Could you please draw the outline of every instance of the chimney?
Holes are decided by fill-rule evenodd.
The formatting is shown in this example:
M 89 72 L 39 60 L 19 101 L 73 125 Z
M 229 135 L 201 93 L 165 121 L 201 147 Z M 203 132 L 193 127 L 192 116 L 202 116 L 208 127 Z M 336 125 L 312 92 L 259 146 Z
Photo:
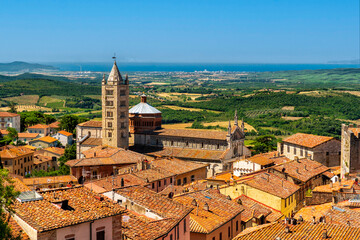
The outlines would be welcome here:
M 209 211 L 209 207 L 208 203 L 205 203 L 203 207 L 203 210 L 208 211 Z
M 68 208 L 68 200 L 63 200 L 61 204 L 61 207 L 63 210 L 67 210 Z
M 297 156 L 295 156 L 294 159 L 296 161 L 299 163 L 299 157 Z
M 124 180 L 125 179 L 121 178 L 121 187 L 124 187 Z
M 193 199 L 191 204 L 194 206 L 197 206 L 197 203 L 195 199 Z
M 287 224 L 285 227 L 285 233 L 291 233 L 290 228 Z
M 312 224 L 316 224 L 316 219 L 314 215 L 312 219 Z
M 327 239 L 328 238 L 327 231 L 328 230 L 324 229 L 322 235 L 322 236 L 323 239 Z

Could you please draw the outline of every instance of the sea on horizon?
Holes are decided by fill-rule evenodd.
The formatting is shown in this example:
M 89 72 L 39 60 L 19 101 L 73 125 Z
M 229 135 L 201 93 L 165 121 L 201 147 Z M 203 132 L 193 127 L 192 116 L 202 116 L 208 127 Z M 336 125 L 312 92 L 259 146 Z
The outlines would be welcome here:
M 300 70 L 313 70 L 324 69 L 347 68 L 359 68 L 360 64 L 261 64 L 251 63 L 247 64 L 245 63 L 241 64 L 221 63 L 129 63 L 117 62 L 120 71 L 133 72 L 141 71 L 148 72 L 184 72 L 207 71 L 243 72 L 256 72 L 277 71 Z M 85 62 L 81 63 L 45 63 L 56 67 L 61 71 L 80 71 L 84 72 L 88 71 L 93 72 L 109 72 L 112 66 L 112 62 L 102 63 L 88 63 Z

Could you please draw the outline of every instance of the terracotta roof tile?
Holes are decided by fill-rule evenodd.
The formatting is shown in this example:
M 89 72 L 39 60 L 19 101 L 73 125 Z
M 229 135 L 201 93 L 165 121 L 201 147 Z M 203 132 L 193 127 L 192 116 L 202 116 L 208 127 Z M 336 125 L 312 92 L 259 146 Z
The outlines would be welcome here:
M 0 135 L 7 135 L 9 132 L 7 130 L 1 129 L 0 130 Z
M 54 153 L 58 155 L 63 155 L 65 153 L 65 149 L 64 148 L 54 147 L 49 147 L 44 149 L 42 149 L 49 152 Z
M 102 193 L 105 192 L 110 191 L 114 188 L 115 189 L 128 187 L 133 186 L 143 186 L 147 184 L 145 180 L 142 179 L 131 173 L 126 173 L 128 174 L 124 174 L 116 175 L 114 178 L 111 176 L 97 180 L 91 181 L 86 183 L 84 186 L 98 193 Z M 121 184 L 122 178 L 124 182 L 124 184 L 122 187 Z
M 137 186 L 126 188 L 116 190 L 117 193 L 144 207 L 145 207 L 161 217 L 166 218 L 181 219 L 188 215 L 192 209 L 187 207 L 164 196 L 156 193 L 149 189 L 145 187 Z
M 51 184 L 64 183 L 75 182 L 77 183 L 78 179 L 71 175 L 63 175 L 61 176 L 53 176 L 43 177 L 25 178 L 23 180 L 24 184 L 28 186 L 32 186 L 37 184 L 41 185 L 42 184 Z
M 9 185 L 13 185 L 15 190 L 20 192 L 24 192 L 31 191 L 30 188 L 27 187 L 20 179 L 16 177 L 12 177 L 11 180 L 12 182 L 10 183 L 6 181 L 5 184 L 5 186 Z
M 169 218 L 171 219 L 154 220 L 138 214 L 127 209 L 123 216 L 127 216 L 129 218 L 129 222 L 123 222 L 123 233 L 126 237 L 130 239 L 143 240 L 152 240 L 159 239 L 166 236 L 168 232 L 175 227 L 178 221 L 177 219 Z
M 33 158 L 33 163 L 34 165 L 43 164 L 41 163 L 52 161 L 52 157 L 43 155 L 41 154 L 36 154 L 36 151 Z
M 359 127 L 355 127 L 357 128 L 349 128 L 349 130 L 353 132 L 356 137 L 359 137 L 360 129 Z
M 229 200 L 223 195 L 219 193 L 215 190 L 208 190 L 206 191 L 195 192 L 174 197 L 174 201 L 176 201 L 188 207 L 193 209 L 190 215 L 190 232 L 206 233 L 207 234 L 212 232 L 221 226 L 240 214 L 244 209 L 242 206 Z M 205 210 L 204 207 L 205 203 L 209 207 L 209 211 Z M 194 199 L 198 205 L 197 209 L 193 204 Z
M 255 155 L 249 158 L 244 159 L 244 160 L 252 162 L 263 166 L 271 164 L 275 164 L 275 161 L 278 157 L 279 159 L 278 153 L 277 151 L 273 151 L 271 152 L 263 153 Z
M 148 169 L 140 171 L 134 172 L 133 174 L 138 177 L 142 179 L 147 182 L 151 183 L 152 182 L 161 180 L 167 178 L 173 177 L 177 174 L 171 173 L 173 172 L 166 171 L 160 168 L 151 168 L 153 169 Z
M 305 182 L 314 177 L 327 171 L 329 171 L 329 168 L 325 166 L 318 162 L 304 158 L 305 159 L 294 160 L 278 165 L 271 167 L 272 168 L 280 172 L 284 172 L 288 174 L 290 176 L 299 180 L 303 182 Z
M 259 218 L 263 216 L 263 218 L 264 216 L 266 221 L 273 222 L 278 220 L 283 216 L 281 212 L 270 207 L 251 198 L 245 195 L 242 195 L 237 198 L 233 200 L 235 202 L 239 204 L 244 207 L 245 210 L 243 214 L 242 213 L 242 218 L 245 222 L 249 221 L 254 217 Z
M 18 138 L 26 138 L 33 139 L 37 137 L 38 137 L 39 134 L 38 133 L 34 133 L 20 132 L 22 133 L 18 133 Z
M 191 161 L 187 161 L 181 160 L 175 158 L 169 159 L 164 158 L 162 159 L 158 159 L 151 161 L 151 165 L 154 167 L 159 168 L 165 171 L 166 172 L 168 172 L 179 175 L 182 174 L 197 170 L 202 168 L 206 168 L 209 164 L 196 163 Z
M 1 151 L 0 152 L 0 156 L 3 160 L 4 159 L 14 158 L 26 155 L 31 154 L 34 152 L 28 148 L 24 146 L 17 146 L 15 147 L 6 147 Z
M 85 127 L 90 127 L 101 128 L 102 126 L 102 121 L 97 121 L 92 120 L 78 124 L 78 126 Z
M 294 239 L 323 239 L 322 235 L 325 228 L 330 239 L 335 240 L 340 240 L 349 239 L 356 240 L 360 239 L 360 229 L 347 226 L 335 225 L 336 224 L 324 223 L 314 224 L 305 221 L 305 222 L 295 225 L 290 225 L 290 233 L 285 233 L 285 224 L 281 222 L 271 223 L 262 225 L 255 227 L 245 229 L 244 231 L 234 238 L 234 240 L 263 240 L 274 239 L 278 238 L 283 240 Z
M 16 201 L 13 207 L 16 215 L 18 216 L 32 227 L 38 231 L 41 232 L 64 227 L 102 218 L 108 217 L 120 214 L 123 210 L 118 204 L 112 203 L 109 199 L 105 198 L 102 202 L 100 199 L 100 195 L 96 194 L 80 186 L 79 188 L 75 188 L 56 190 L 43 192 L 39 192 L 43 198 L 43 200 L 32 201 L 23 203 Z M 68 200 L 68 205 L 74 210 L 63 210 L 57 205 L 63 200 Z
M 354 184 L 355 181 L 353 180 L 344 180 L 340 182 L 336 182 L 331 185 L 331 184 L 324 185 L 318 186 L 313 189 L 313 191 L 318 192 L 322 192 L 331 193 L 334 191 L 339 191 L 342 189 L 348 189 L 348 190 L 352 188 Z
M 60 131 L 57 133 L 67 136 L 72 136 L 73 134 L 66 131 L 62 131 L 64 130 Z
M 60 122 L 58 121 L 56 121 L 50 124 L 49 125 L 50 128 L 60 128 Z
M 14 219 L 15 218 L 11 217 L 10 218 L 8 223 L 11 229 L 11 234 L 14 238 L 19 237 L 20 237 L 21 240 L 28 240 L 30 239 L 28 235 L 26 233 L 18 224 Z
M 40 124 L 36 124 L 38 125 L 34 125 L 27 128 L 29 129 L 42 129 L 49 128 L 49 125 Z
M 282 198 L 286 198 L 290 196 L 296 192 L 301 188 L 295 184 L 285 180 L 282 178 L 272 173 L 260 172 L 260 173 L 253 175 L 248 179 L 242 182 L 241 183 L 260 190 L 279 197 Z
M 44 136 L 46 137 L 43 137 L 31 140 L 30 142 L 40 141 L 48 143 L 52 143 L 58 141 L 58 140 L 54 138 L 49 136 Z
M 172 129 L 160 129 L 162 130 L 157 130 L 153 132 L 154 135 L 167 136 L 173 136 L 189 138 L 204 139 L 209 139 L 224 140 L 225 142 L 227 133 L 226 131 L 216 131 L 202 130 L 198 130 Z
M 311 148 L 313 148 L 319 145 L 334 139 L 333 137 L 321 136 L 309 134 L 299 133 L 298 133 L 284 139 L 283 142 L 289 143 L 306 147 Z
M 12 117 L 21 116 L 19 114 L 7 112 L 0 112 L 0 117 Z
M 120 148 L 116 148 L 105 146 L 99 146 L 88 150 L 89 151 L 83 152 L 86 158 L 70 160 L 65 164 L 71 167 L 93 166 L 106 165 L 131 164 L 137 164 L 148 157 L 139 153 L 124 149 Z
M 90 137 L 86 139 L 79 144 L 83 145 L 96 146 L 98 146 L 102 145 L 102 139 L 100 138 L 90 138 Z

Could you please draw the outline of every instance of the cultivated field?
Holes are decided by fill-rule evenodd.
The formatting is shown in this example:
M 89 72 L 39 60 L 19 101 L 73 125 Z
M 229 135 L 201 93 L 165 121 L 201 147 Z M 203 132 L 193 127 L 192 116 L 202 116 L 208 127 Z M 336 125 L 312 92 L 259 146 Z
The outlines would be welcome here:
M 37 104 L 38 100 L 39 100 L 39 96 L 37 95 L 22 95 L 24 96 L 20 96 L 4 98 L 4 100 L 9 101 L 15 102 L 17 104 L 24 105 L 28 105 Z
M 163 107 L 169 108 L 175 110 L 181 110 L 192 111 L 199 112 L 205 110 L 209 112 L 217 113 L 221 113 L 221 111 L 207 110 L 206 109 L 194 108 L 181 107 L 173 105 L 164 105 Z
M 66 100 L 61 99 L 54 97 L 44 96 L 39 100 L 39 104 L 46 107 L 54 108 L 58 108 L 65 107 Z
M 175 101 L 180 100 L 186 97 L 187 98 L 191 98 L 192 101 L 195 101 L 196 98 L 203 96 L 207 96 L 210 94 L 204 94 L 186 93 L 157 93 L 158 96 L 164 98 L 168 99 L 172 101 Z
M 18 112 L 29 111 L 52 111 L 52 109 L 51 108 L 43 107 L 35 105 L 17 105 L 16 108 Z M 4 108 L 0 108 L 0 111 L 7 111 L 11 109 L 8 107 L 2 107 Z

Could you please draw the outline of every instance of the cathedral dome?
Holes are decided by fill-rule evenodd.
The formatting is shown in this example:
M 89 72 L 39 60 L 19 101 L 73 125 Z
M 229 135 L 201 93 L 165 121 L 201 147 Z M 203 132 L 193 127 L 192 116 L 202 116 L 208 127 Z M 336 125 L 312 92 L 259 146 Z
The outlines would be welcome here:
M 150 105 L 146 102 L 146 95 L 142 95 L 141 98 L 141 102 L 130 109 L 129 112 L 131 114 L 161 114 L 161 112 L 157 109 L 154 107 Z

